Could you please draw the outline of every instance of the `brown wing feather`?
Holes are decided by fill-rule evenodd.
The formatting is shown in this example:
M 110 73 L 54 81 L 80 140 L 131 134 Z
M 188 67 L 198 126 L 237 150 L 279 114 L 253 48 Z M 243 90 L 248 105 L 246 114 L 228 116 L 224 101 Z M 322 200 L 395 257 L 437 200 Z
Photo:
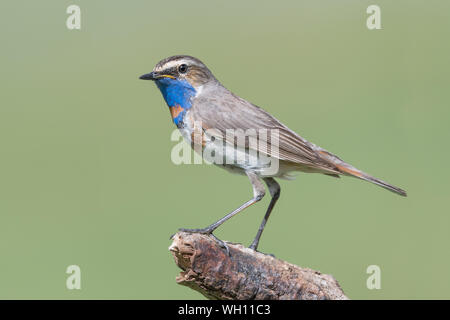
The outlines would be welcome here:
M 201 120 L 204 128 L 213 128 L 220 131 L 224 137 L 227 129 L 240 129 L 244 130 L 253 129 L 278 129 L 279 135 L 279 146 L 278 154 L 274 154 L 270 143 L 270 139 L 266 139 L 268 148 L 264 148 L 264 144 L 258 144 L 258 151 L 273 157 L 274 156 L 282 160 L 324 171 L 330 173 L 339 173 L 336 167 L 320 155 L 319 150 L 324 150 L 317 147 L 304 139 L 284 125 L 264 110 L 235 95 L 228 91 L 222 91 L 219 96 L 198 98 L 194 101 L 192 110 L 194 119 Z

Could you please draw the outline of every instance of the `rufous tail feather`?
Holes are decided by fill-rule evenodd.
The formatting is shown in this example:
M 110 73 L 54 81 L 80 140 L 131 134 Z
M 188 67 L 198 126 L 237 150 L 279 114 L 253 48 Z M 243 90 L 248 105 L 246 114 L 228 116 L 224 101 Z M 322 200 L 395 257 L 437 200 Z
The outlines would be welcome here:
M 349 165 L 345 164 L 337 164 L 336 166 L 339 171 L 346 175 L 353 176 L 363 180 L 368 181 L 384 188 L 390 191 L 406 197 L 407 195 L 406 191 L 402 189 L 392 185 L 386 182 L 371 176 Z

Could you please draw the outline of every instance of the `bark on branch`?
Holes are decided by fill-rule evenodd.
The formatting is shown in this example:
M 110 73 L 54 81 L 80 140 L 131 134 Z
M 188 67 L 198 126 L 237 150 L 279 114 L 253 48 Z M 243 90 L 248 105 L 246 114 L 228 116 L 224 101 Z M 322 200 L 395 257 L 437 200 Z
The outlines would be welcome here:
M 177 283 L 187 286 L 201 293 L 209 299 L 235 299 L 239 300 L 254 299 L 272 299 L 276 300 L 287 299 L 302 299 L 307 300 L 324 299 L 348 300 L 338 283 L 331 275 L 326 275 L 314 270 L 299 267 L 265 254 L 254 251 L 239 244 L 227 243 L 230 251 L 230 257 L 226 252 L 212 237 L 205 235 L 180 232 L 173 236 L 173 242 L 169 249 L 173 255 L 176 264 L 183 270 L 176 278 Z

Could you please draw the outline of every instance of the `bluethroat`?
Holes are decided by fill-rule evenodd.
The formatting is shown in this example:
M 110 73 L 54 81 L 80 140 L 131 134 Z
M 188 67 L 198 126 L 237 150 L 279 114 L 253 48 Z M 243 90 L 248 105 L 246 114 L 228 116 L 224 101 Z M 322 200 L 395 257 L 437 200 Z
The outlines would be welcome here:
M 307 141 L 261 108 L 235 95 L 222 85 L 199 59 L 185 55 L 178 55 L 164 59 L 156 64 L 152 72 L 142 75 L 140 79 L 154 81 L 161 92 L 169 108 L 173 122 L 193 148 L 202 152 L 209 148 L 215 155 L 214 159 L 223 159 L 214 163 L 231 172 L 248 176 L 253 188 L 253 198 L 208 227 L 199 229 L 180 229 L 180 231 L 210 234 L 223 223 L 246 208 L 261 200 L 265 194 L 264 181 L 272 197 L 260 226 L 250 248 L 256 250 L 266 223 L 280 195 L 280 186 L 274 178 L 290 179 L 295 171 L 311 173 L 319 173 L 338 178 L 342 175 L 353 177 L 373 183 L 402 196 L 407 196 L 405 191 L 388 183 L 367 174 L 347 163 L 335 155 Z M 260 154 L 278 162 L 275 170 L 261 159 Z M 226 134 L 230 132 L 242 132 L 246 135 L 241 144 L 236 144 L 236 135 Z M 261 130 L 276 131 L 276 139 L 264 134 L 260 134 Z M 244 155 L 245 161 L 235 161 L 240 155 Z M 250 143 L 250 138 L 255 138 L 258 143 Z M 196 133 L 201 137 L 196 139 Z

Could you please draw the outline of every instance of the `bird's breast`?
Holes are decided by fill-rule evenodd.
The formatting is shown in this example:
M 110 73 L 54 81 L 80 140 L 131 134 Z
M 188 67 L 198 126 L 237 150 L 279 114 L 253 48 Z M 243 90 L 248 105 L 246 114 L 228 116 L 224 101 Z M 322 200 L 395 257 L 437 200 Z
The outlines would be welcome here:
M 181 106 L 182 105 L 176 104 L 177 105 L 169 106 L 169 110 L 173 121 L 176 126 L 179 127 L 183 124 L 184 126 L 184 120 L 186 113 L 186 109 Z

